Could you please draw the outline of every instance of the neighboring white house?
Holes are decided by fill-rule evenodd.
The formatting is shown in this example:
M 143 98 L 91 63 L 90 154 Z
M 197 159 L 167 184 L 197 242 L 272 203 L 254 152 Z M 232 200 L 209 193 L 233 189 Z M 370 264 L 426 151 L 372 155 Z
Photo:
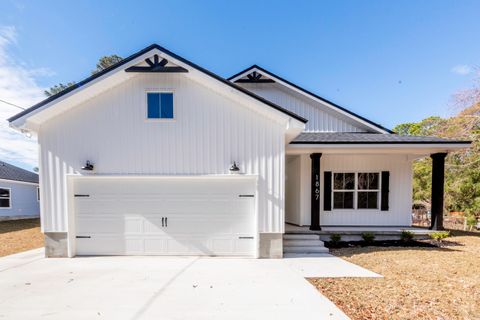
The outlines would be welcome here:
M 443 159 L 446 152 L 470 146 L 468 142 L 426 137 L 403 137 L 315 95 L 257 66 L 253 66 L 226 80 L 157 45 L 151 45 L 107 69 L 80 82 L 9 119 L 12 128 L 37 133 L 40 149 L 41 214 L 47 256 L 67 256 L 101 254 L 156 255 L 224 255 L 262 257 L 281 257 L 285 223 L 310 226 L 313 231 L 324 225 L 355 226 L 410 226 L 413 159 L 433 154 L 434 170 L 433 213 L 439 213 L 438 206 L 443 206 Z
M 0 161 L 0 220 L 9 220 L 31 218 L 38 218 L 40 214 L 39 197 L 39 178 L 37 174 L 12 165 L 2 161 Z

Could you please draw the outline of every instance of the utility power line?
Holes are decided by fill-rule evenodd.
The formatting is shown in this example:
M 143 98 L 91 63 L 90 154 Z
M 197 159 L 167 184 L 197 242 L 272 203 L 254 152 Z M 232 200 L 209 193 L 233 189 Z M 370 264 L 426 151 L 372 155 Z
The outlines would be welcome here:
M 2 102 L 9 105 L 20 109 L 25 110 L 25 108 L 19 106 L 13 103 L 6 101 L 2 99 L 0 99 L 0 102 Z

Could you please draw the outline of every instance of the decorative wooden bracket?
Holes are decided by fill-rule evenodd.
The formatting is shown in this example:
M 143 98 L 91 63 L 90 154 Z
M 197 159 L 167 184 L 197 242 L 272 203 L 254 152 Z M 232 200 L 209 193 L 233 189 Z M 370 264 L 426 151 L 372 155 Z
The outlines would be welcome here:
M 149 66 L 133 66 L 124 70 L 127 72 L 145 72 L 166 73 L 185 73 L 189 71 L 183 67 L 175 66 L 166 66 L 168 62 L 166 59 L 162 58 L 161 62 L 159 57 L 156 53 L 153 57 L 153 62 L 150 57 L 144 60 Z
M 253 72 L 247 75 L 247 79 L 241 79 L 234 81 L 237 83 L 274 83 L 275 81 L 271 79 L 267 79 L 263 78 L 262 80 L 263 75 L 255 71 L 253 71 Z

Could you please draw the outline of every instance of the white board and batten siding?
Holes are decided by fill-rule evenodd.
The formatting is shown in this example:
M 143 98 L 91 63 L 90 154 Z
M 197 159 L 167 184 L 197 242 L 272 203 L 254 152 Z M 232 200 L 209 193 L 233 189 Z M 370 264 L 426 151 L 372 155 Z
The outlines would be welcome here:
M 180 74 L 139 74 L 133 78 L 70 110 L 43 124 L 39 133 L 40 157 L 40 171 L 46 173 L 41 176 L 43 227 L 44 232 L 67 232 L 67 197 L 66 174 L 83 173 L 79 170 L 88 159 L 95 164 L 95 175 L 229 175 L 229 168 L 233 161 L 238 162 L 242 173 L 258 176 L 257 202 L 258 232 L 284 232 L 284 192 L 285 124 L 269 118 L 231 100 Z M 146 90 L 170 91 L 174 93 L 174 121 L 146 121 Z
M 331 154 L 323 154 L 320 165 L 321 171 L 320 224 L 326 226 L 411 226 L 412 185 L 412 159 L 406 155 L 389 155 L 375 154 L 371 155 L 343 154 L 339 155 Z M 333 209 L 329 211 L 323 211 L 324 171 L 339 172 L 374 172 L 389 171 L 390 175 L 389 192 L 389 211 L 383 211 L 379 209 Z M 287 185 L 287 203 L 292 199 L 298 198 L 296 209 L 300 211 L 300 225 L 310 225 L 310 191 L 311 185 L 310 166 L 309 155 L 300 155 L 301 164 L 298 172 L 301 177 L 302 190 L 298 195 Z M 294 216 L 290 213 L 286 212 L 286 217 Z M 287 175 L 287 184 L 290 179 Z
M 242 83 L 237 84 L 247 89 L 307 119 L 305 132 L 368 132 L 368 128 L 355 121 L 349 117 L 333 111 L 326 105 L 304 96 L 277 83 L 256 83 L 252 84 Z

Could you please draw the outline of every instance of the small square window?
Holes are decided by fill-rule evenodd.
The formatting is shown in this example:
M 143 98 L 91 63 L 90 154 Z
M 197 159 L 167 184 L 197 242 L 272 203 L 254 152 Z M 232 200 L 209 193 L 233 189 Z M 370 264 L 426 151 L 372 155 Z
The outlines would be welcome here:
M 337 190 L 353 190 L 355 187 L 355 174 L 353 173 L 335 173 L 334 176 L 334 189 Z
M 174 119 L 173 108 L 173 93 L 153 92 L 147 92 L 147 119 Z
M 353 209 L 354 200 L 354 192 L 334 192 L 334 209 Z
M 377 173 L 358 173 L 358 189 L 361 190 L 377 190 L 379 186 L 379 174 Z
M 358 199 L 357 208 L 360 209 L 378 209 L 378 192 L 358 192 Z

